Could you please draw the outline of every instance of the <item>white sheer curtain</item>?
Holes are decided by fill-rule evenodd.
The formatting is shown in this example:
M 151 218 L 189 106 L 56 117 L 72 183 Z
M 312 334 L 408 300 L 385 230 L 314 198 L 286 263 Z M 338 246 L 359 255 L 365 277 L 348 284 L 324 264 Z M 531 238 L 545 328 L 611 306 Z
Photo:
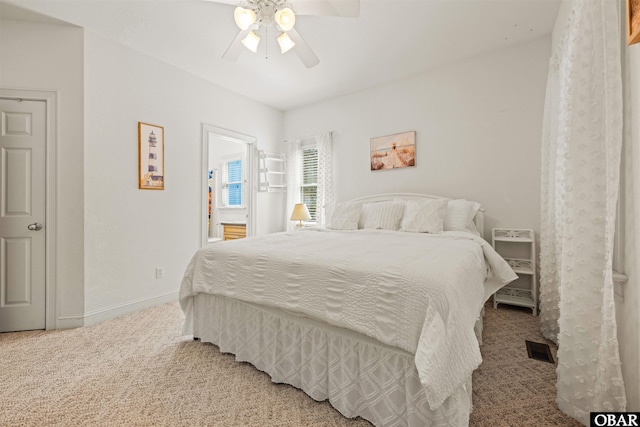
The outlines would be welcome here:
M 301 179 L 301 166 L 300 149 L 301 139 L 296 139 L 285 143 L 287 165 L 286 172 L 287 198 L 286 197 L 285 224 L 285 228 L 287 231 L 291 231 L 295 229 L 295 223 L 289 219 L 296 203 L 300 203 L 301 195 L 300 191 Z
M 625 411 L 626 401 L 619 356 L 612 275 L 612 262 L 616 206 L 618 196 L 622 134 L 622 95 L 619 20 L 617 2 L 609 0 L 572 1 L 570 17 L 564 30 L 564 37 L 552 58 L 549 71 L 542 148 L 542 191 L 540 252 L 541 291 L 540 300 L 542 333 L 558 343 L 557 402 L 561 410 L 588 426 L 590 411 Z
M 324 213 L 324 207 L 334 202 L 333 164 L 332 132 L 330 132 L 315 137 L 318 149 L 318 176 L 317 199 L 317 223 L 321 225 L 326 225 L 326 220 Z

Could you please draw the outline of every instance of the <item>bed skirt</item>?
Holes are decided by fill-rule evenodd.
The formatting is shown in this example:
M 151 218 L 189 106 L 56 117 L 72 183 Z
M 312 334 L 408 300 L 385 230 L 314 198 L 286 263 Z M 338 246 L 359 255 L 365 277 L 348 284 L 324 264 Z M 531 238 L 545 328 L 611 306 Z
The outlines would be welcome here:
M 336 328 L 306 317 L 235 300 L 206 294 L 198 294 L 191 303 L 194 336 L 218 346 L 221 352 L 234 354 L 237 361 L 248 362 L 268 374 L 274 383 L 286 383 L 298 388 L 317 401 L 328 400 L 333 407 L 346 417 L 351 418 L 359 416 L 378 426 L 468 426 L 471 409 L 471 377 L 440 406 L 434 410 L 430 409 L 414 363 L 414 356 L 407 352 L 381 343 L 373 339 L 342 328 Z

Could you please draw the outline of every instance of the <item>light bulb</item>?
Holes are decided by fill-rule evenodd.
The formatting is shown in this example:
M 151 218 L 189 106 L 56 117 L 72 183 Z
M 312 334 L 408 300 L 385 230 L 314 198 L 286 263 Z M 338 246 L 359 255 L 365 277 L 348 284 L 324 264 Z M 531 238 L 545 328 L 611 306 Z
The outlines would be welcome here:
M 242 41 L 243 45 L 251 51 L 255 53 L 257 52 L 258 45 L 260 41 L 260 37 L 254 32 L 252 30 Z
M 234 11 L 234 19 L 237 25 L 241 30 L 245 30 L 256 21 L 256 16 L 255 12 L 251 9 L 245 9 L 241 7 L 237 7 Z
M 288 8 L 284 8 L 276 12 L 274 17 L 275 21 L 282 31 L 289 31 L 294 27 L 295 23 L 295 15 L 292 9 Z
M 295 42 L 288 36 L 288 34 L 283 32 L 277 39 L 281 49 L 281 53 L 283 54 L 287 52 L 295 46 Z

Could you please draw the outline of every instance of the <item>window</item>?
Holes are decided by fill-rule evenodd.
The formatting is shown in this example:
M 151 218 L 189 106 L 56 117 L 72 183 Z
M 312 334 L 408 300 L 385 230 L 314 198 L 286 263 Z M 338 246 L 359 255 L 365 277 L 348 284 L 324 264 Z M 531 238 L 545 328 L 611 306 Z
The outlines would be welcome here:
M 301 150 L 302 159 L 301 164 L 301 180 L 300 197 L 302 202 L 305 203 L 311 216 L 311 221 L 316 221 L 317 203 L 317 192 L 318 160 L 318 152 L 317 147 L 308 147 Z
M 235 159 L 223 163 L 224 178 L 223 189 L 223 204 L 229 207 L 239 207 L 243 206 L 243 182 L 242 159 Z
M 296 203 L 305 203 L 309 211 L 311 221 L 315 224 L 324 225 L 325 221 L 324 207 L 334 202 L 333 178 L 333 153 L 331 131 L 322 135 L 300 138 L 285 142 L 286 157 L 288 162 L 286 175 L 287 197 L 287 229 L 291 229 L 295 226 L 289 221 L 289 216 Z

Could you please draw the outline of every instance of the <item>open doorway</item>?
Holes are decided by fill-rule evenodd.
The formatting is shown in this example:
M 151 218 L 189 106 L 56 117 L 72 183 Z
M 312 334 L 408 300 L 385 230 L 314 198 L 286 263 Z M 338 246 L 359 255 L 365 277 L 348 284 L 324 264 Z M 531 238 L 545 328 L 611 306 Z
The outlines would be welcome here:
M 255 182 L 255 138 L 247 135 L 204 124 L 203 129 L 203 175 L 202 246 L 221 240 L 227 240 L 255 235 L 255 202 L 257 190 Z

